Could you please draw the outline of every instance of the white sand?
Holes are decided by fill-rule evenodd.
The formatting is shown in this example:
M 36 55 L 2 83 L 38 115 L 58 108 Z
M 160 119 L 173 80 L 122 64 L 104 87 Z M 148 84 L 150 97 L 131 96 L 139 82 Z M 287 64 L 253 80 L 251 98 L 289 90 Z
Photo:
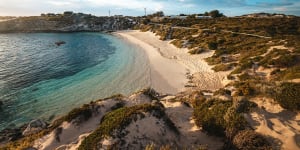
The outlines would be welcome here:
M 79 146 L 81 141 L 93 131 L 97 128 L 101 120 L 105 113 L 111 110 L 110 108 L 116 104 L 118 102 L 113 99 L 109 99 L 111 100 L 102 101 L 98 103 L 99 106 L 103 106 L 99 109 L 98 108 L 98 113 L 94 115 L 91 119 L 78 125 L 75 125 L 71 123 L 64 122 L 60 127 L 63 129 L 61 134 L 59 135 L 60 139 L 60 142 L 56 141 L 54 131 L 40 139 L 36 141 L 35 142 L 34 147 L 45 150 L 51 150 L 55 149 L 59 147 L 63 149 L 68 149 L 72 150 L 73 149 L 75 150 Z
M 186 76 L 185 78 L 186 69 L 184 66 L 175 61 L 168 59 L 164 57 L 159 53 L 158 49 L 148 44 L 143 40 L 141 40 L 130 33 L 140 33 L 136 31 L 131 31 L 133 32 L 118 32 L 117 34 L 124 38 L 130 42 L 144 49 L 149 59 L 149 61 L 151 69 L 151 86 L 156 90 L 162 93 L 165 93 L 174 94 L 184 89 L 184 85 L 187 81 Z
M 158 36 L 156 36 L 151 32 L 142 32 L 134 30 L 124 31 L 115 33 L 124 38 L 130 42 L 144 49 L 148 56 L 151 69 L 151 86 L 159 92 L 164 93 L 169 93 L 174 94 L 181 91 L 185 90 L 184 86 L 187 82 L 186 74 L 187 72 L 201 74 L 194 77 L 199 77 L 196 84 L 200 89 L 216 90 L 217 89 L 223 87 L 222 81 L 228 73 L 217 73 L 212 70 L 212 66 L 209 66 L 203 59 L 213 55 L 213 51 L 212 51 L 197 55 L 190 55 L 187 49 L 177 48 L 168 41 L 161 41 Z
M 271 99 L 265 98 L 257 98 L 252 100 L 257 103 L 259 107 L 249 114 L 245 115 L 245 117 L 250 124 L 255 130 L 257 132 L 267 136 L 272 140 L 274 149 L 293 150 L 300 150 L 300 113 L 294 113 L 284 109 L 278 104 Z M 260 108 L 263 106 L 265 109 Z
M 168 102 L 168 99 L 165 99 L 162 103 L 166 109 L 166 112 L 169 117 L 179 130 L 181 134 L 180 138 L 179 140 L 182 147 L 185 147 L 189 149 L 193 149 L 191 148 L 198 145 L 204 145 L 210 150 L 214 150 L 221 149 L 224 143 L 222 142 L 221 138 L 210 136 L 202 132 L 200 128 L 196 126 L 196 125 L 192 116 L 193 116 L 193 108 L 188 107 L 180 102 Z

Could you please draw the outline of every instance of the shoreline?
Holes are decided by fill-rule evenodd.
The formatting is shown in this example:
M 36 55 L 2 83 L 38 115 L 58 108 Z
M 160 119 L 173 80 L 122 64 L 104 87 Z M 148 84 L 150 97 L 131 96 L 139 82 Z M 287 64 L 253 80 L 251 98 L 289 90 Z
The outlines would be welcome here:
M 151 32 L 143 32 L 136 30 L 129 30 L 127 31 L 122 31 L 114 32 L 113 34 L 141 48 L 147 54 L 151 72 L 150 76 L 151 78 L 151 87 L 161 93 L 175 94 L 179 92 L 185 91 L 190 88 L 195 88 L 198 90 L 211 90 L 213 91 L 218 89 L 224 87 L 224 81 L 228 73 L 226 72 L 215 72 L 210 68 L 212 68 L 204 59 L 213 55 L 214 51 L 211 51 L 196 55 L 190 55 L 187 48 L 178 48 L 171 44 L 170 41 L 164 41 L 160 40 L 158 36 Z M 188 79 L 188 75 L 191 75 L 192 79 Z
M 129 31 L 122 31 L 114 32 L 114 35 L 121 37 L 121 38 L 137 47 L 145 52 L 148 57 L 148 61 L 150 66 L 150 86 L 154 89 L 160 93 L 167 94 L 175 94 L 179 92 L 181 92 L 185 90 L 185 84 L 189 81 L 186 77 L 186 73 L 188 69 L 184 66 L 176 61 L 167 58 L 163 56 L 159 50 L 160 48 L 153 47 L 153 46 L 149 44 L 145 41 L 139 39 L 127 33 L 134 32 L 140 32 L 138 31 L 131 30 Z

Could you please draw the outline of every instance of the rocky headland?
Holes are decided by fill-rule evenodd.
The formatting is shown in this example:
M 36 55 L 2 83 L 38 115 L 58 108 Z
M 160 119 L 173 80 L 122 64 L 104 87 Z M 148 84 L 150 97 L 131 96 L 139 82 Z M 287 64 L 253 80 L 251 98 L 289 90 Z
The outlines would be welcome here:
M 46 14 L 42 14 L 41 16 L 19 17 L 4 20 L 0 22 L 0 33 L 8 33 L 31 32 L 79 32 L 83 31 L 92 32 L 106 31 L 125 30 L 130 29 L 136 25 L 137 21 L 135 17 L 118 16 L 114 16 L 106 17 L 108 16 L 99 17 L 88 14 L 68 12 L 64 12 L 63 14 L 54 14 L 50 13 Z

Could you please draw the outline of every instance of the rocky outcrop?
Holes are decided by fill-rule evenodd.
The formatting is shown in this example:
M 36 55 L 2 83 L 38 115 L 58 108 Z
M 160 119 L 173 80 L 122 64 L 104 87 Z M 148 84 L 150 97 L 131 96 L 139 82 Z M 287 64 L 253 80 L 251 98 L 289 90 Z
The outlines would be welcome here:
M 106 31 L 123 30 L 132 28 L 136 23 L 135 19 L 132 17 L 115 16 L 111 17 L 100 17 L 79 13 L 74 13 L 72 14 L 58 14 L 37 16 L 27 17 L 21 17 L 14 19 L 0 22 L 0 33 L 19 32 L 70 32 L 87 31 L 91 32 L 102 31 Z
M 22 134 L 25 136 L 33 134 L 38 132 L 42 130 L 47 128 L 47 124 L 43 121 L 39 119 L 35 120 L 33 120 L 29 123 L 27 127 L 23 132 Z

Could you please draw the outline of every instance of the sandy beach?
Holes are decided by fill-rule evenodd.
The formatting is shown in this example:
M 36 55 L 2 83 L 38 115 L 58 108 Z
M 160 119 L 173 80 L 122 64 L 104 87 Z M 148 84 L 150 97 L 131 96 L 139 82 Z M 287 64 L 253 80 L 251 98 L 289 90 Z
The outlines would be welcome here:
M 169 43 L 171 41 L 161 41 L 158 36 L 156 36 L 151 32 L 143 32 L 135 30 L 130 30 L 128 31 L 120 31 L 115 33 L 115 34 L 136 45 L 140 47 L 144 50 L 148 56 L 149 62 L 151 69 L 151 87 L 158 91 L 162 93 L 174 94 L 178 92 L 186 90 L 185 85 L 187 85 L 188 80 L 186 76 L 188 72 L 189 73 L 193 74 L 194 79 L 193 80 L 198 89 L 214 90 L 218 89 L 224 86 L 222 82 L 227 74 L 228 73 L 217 73 L 212 70 L 212 66 L 209 66 L 203 59 L 213 55 L 213 51 L 212 51 L 197 55 L 191 55 L 188 53 L 188 49 L 182 48 L 178 48 Z

